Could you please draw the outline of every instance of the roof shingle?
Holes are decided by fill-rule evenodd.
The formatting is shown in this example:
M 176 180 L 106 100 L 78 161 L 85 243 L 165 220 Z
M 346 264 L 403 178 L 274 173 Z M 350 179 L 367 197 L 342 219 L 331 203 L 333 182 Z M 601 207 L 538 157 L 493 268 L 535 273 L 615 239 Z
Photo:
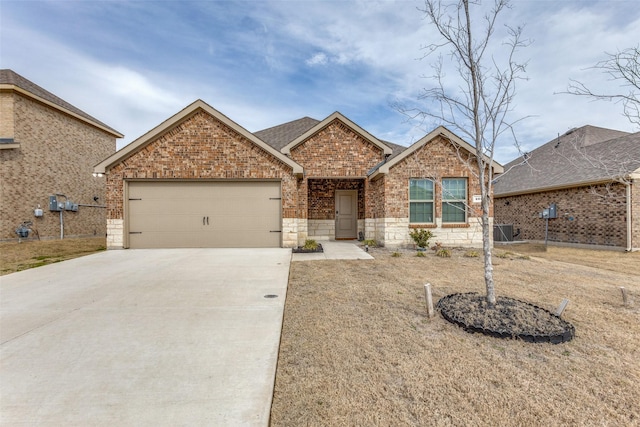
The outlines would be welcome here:
M 640 132 L 631 134 L 624 132 L 590 126 L 586 126 L 570 131 L 505 165 L 505 173 L 495 179 L 494 196 L 501 196 L 542 191 L 553 188 L 576 186 L 610 180 L 625 176 L 640 168 Z
M 303 117 L 303 118 L 265 129 L 255 132 L 253 134 L 279 151 L 290 142 L 306 132 L 313 127 L 317 125 L 321 121 L 307 117 Z

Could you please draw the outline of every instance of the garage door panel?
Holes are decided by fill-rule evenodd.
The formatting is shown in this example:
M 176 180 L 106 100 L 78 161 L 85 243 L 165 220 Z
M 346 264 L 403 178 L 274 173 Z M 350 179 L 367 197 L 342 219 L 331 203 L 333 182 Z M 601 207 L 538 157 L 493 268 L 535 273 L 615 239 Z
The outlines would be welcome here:
M 132 248 L 175 247 L 279 247 L 281 243 L 281 207 L 280 182 L 185 182 L 147 181 L 129 183 L 128 225 L 130 234 L 128 243 Z

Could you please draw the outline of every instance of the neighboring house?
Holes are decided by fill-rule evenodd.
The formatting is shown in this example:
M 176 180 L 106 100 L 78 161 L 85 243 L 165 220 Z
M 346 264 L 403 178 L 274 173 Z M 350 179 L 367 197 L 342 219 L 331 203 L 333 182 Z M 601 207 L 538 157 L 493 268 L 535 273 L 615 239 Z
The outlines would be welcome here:
M 516 240 L 548 241 L 566 243 L 616 247 L 631 250 L 640 248 L 640 133 L 633 134 L 591 126 L 586 126 L 570 131 L 506 165 L 504 174 L 497 178 L 494 187 L 494 202 L 496 230 L 494 236 L 495 240 L 503 240 L 505 236 L 499 231 L 506 229 L 508 234 L 512 224 Z M 555 203 L 557 217 L 547 219 L 540 216 Z
M 64 236 L 104 236 L 106 232 L 105 179 L 92 177 L 93 167 L 98 161 L 115 152 L 117 138 L 123 137 L 120 133 L 11 70 L 2 69 L 0 76 L 0 240 L 17 239 L 16 229 L 23 221 L 32 221 L 41 238 L 61 238 L 61 214 Z M 50 195 L 63 194 L 55 199 L 63 204 L 70 200 L 69 210 L 49 211 Z
M 198 100 L 97 165 L 94 171 L 107 176 L 107 206 L 108 248 L 185 247 L 295 247 L 310 237 L 317 240 L 367 238 L 392 247 L 411 245 L 409 233 L 412 228 L 431 228 L 436 236 L 434 240 L 448 245 L 481 246 L 480 205 L 470 203 L 480 191 L 476 176 L 462 160 L 471 157 L 472 147 L 441 126 L 408 148 L 381 141 L 338 112 L 321 121 L 305 118 L 254 133 L 248 131 L 202 101 Z M 443 202 L 443 186 L 449 189 Z M 501 172 L 501 166 L 495 165 L 496 172 Z

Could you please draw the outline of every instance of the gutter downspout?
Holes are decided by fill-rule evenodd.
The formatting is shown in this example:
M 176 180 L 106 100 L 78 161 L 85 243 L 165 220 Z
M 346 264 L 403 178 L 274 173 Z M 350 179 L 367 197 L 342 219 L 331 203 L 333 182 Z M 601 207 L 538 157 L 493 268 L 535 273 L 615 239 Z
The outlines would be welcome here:
M 632 240 L 632 222 L 631 189 L 631 184 L 632 180 L 630 180 L 625 183 L 626 191 L 626 211 L 627 233 L 627 246 L 626 251 L 630 253 L 633 249 Z

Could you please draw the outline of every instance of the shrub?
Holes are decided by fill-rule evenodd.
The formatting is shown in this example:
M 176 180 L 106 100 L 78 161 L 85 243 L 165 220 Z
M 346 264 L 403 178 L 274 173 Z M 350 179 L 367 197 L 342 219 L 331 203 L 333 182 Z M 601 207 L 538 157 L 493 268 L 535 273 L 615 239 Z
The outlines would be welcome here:
M 401 255 L 401 253 L 397 251 L 395 251 L 390 255 L 393 257 L 400 257 Z
M 429 240 L 434 236 L 431 230 L 425 229 L 413 229 L 409 234 L 414 241 L 417 246 L 423 248 L 427 248 Z
M 441 248 L 437 250 L 436 255 L 440 257 L 451 257 L 451 250 L 446 248 Z
M 416 257 L 426 257 L 426 256 L 425 252 L 421 251 L 419 251 L 416 253 Z
M 377 242 L 373 239 L 367 239 L 362 242 L 362 243 L 370 247 L 375 247 L 377 246 Z
M 313 239 L 306 239 L 304 244 L 303 249 L 308 250 L 316 250 L 318 247 L 318 243 Z
M 467 257 L 479 257 L 479 253 L 475 250 L 470 250 L 466 252 L 465 252 L 464 256 Z

